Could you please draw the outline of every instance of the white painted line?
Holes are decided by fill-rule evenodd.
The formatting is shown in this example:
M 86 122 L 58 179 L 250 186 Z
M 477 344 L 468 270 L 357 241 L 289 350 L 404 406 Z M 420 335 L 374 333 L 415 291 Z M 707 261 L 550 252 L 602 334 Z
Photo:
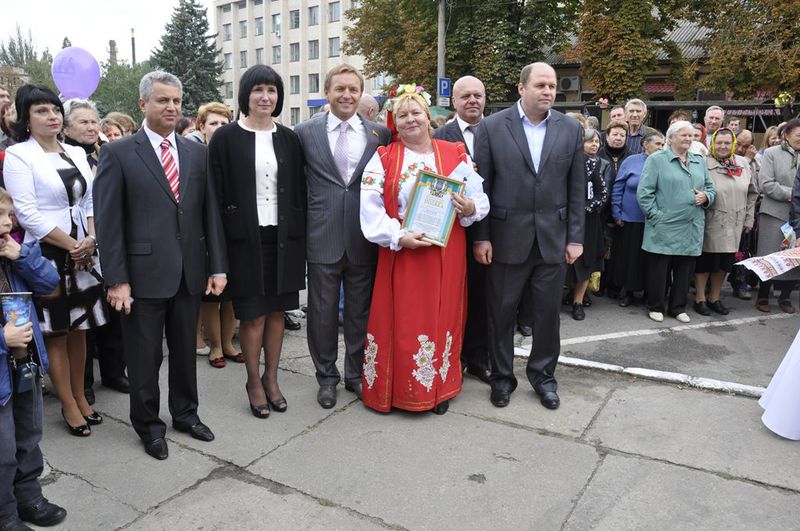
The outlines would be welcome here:
M 653 328 L 579 337 L 570 338 L 561 340 L 561 346 L 574 345 L 606 340 L 619 339 L 642 336 L 654 335 L 670 331 L 682 331 L 747 324 L 766 320 L 781 319 L 796 317 L 794 314 L 784 314 L 777 314 L 728 320 L 712 321 L 671 327 Z

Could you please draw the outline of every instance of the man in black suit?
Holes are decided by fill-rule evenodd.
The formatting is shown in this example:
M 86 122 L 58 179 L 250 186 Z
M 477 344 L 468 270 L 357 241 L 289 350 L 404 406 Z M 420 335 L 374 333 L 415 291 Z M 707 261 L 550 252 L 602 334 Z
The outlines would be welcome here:
M 546 63 L 535 63 L 522 68 L 518 89 L 520 98 L 514 106 L 484 119 L 478 129 L 475 141 L 476 161 L 491 203 L 490 215 L 475 227 L 473 251 L 478 262 L 487 265 L 488 332 L 491 367 L 491 402 L 498 407 L 506 407 L 517 384 L 513 371 L 513 338 L 515 314 L 524 291 L 529 283 L 533 310 L 533 344 L 525 373 L 545 408 L 555 409 L 560 405 L 554 373 L 560 351 L 559 316 L 566 264 L 573 263 L 583 252 L 584 214 L 586 191 L 583 146 L 583 131 L 579 123 L 552 109 L 556 91 L 556 73 Z
M 468 312 L 461 355 L 463 370 L 488 384 L 490 375 L 487 337 L 486 294 L 486 266 L 478 263 L 473 256 L 472 247 L 472 231 L 467 231 L 467 266 Z M 456 119 L 435 130 L 433 137 L 442 140 L 464 143 L 471 157 L 475 158 L 474 141 L 475 133 L 483 116 L 486 98 L 484 85 L 479 79 L 472 76 L 465 76 L 457 79 L 453 86 L 453 101 L 456 111 Z
M 169 73 L 157 71 L 145 75 L 139 84 L 140 104 L 146 118 L 143 128 L 133 136 L 103 146 L 93 191 L 95 220 L 103 272 L 108 289 L 108 300 L 114 309 L 122 312 L 122 333 L 130 383 L 131 421 L 148 454 L 158 459 L 167 459 L 168 450 L 165 440 L 166 425 L 159 417 L 159 369 L 163 358 L 162 339 L 165 333 L 169 350 L 169 408 L 175 429 L 187 432 L 198 440 L 211 441 L 215 435 L 199 420 L 196 375 L 195 335 L 201 292 L 220 294 L 226 285 L 227 260 L 218 204 L 207 171 L 207 152 L 206 147 L 175 135 L 174 129 L 181 116 L 182 86 L 178 78 Z

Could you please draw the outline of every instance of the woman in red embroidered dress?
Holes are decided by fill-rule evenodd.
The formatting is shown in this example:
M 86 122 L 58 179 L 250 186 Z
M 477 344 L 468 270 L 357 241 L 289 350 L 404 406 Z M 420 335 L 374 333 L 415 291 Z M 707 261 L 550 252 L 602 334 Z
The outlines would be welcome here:
M 489 209 L 488 198 L 482 188 L 482 179 L 475 171 L 463 144 L 432 139 L 431 118 L 428 95 L 414 85 L 404 85 L 389 103 L 397 131 L 397 140 L 385 148 L 380 148 L 367 165 L 362 178 L 360 217 L 362 231 L 367 239 L 381 246 L 367 333 L 362 381 L 362 401 L 370 408 L 387 413 L 392 407 L 412 411 L 432 410 L 438 414 L 446 413 L 450 399 L 461 391 L 460 355 L 466 312 L 466 246 L 464 228 L 486 216 Z M 446 247 L 434 246 L 422 239 L 422 234 L 408 232 L 401 228 L 417 173 L 421 168 L 465 181 L 465 193 L 451 196 L 458 216 Z

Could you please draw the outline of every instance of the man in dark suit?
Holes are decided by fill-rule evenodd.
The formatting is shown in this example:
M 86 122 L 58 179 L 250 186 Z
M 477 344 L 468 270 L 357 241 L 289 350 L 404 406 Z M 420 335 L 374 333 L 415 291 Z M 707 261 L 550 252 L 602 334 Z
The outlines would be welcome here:
M 141 130 L 133 136 L 103 146 L 94 187 L 94 211 L 103 272 L 108 289 L 108 300 L 115 310 L 122 311 L 122 333 L 130 383 L 131 421 L 148 454 L 158 459 L 167 459 L 168 450 L 165 440 L 166 425 L 159 417 L 159 369 L 163 358 L 162 339 L 165 333 L 169 350 L 169 408 L 175 429 L 187 432 L 198 440 L 211 441 L 215 435 L 199 420 L 196 375 L 195 335 L 201 292 L 220 294 L 226 285 L 227 262 L 219 209 L 212 184 L 207 176 L 207 152 L 206 147 L 175 135 L 174 128 L 181 116 L 182 86 L 178 78 L 169 73 L 157 71 L 144 75 L 139 86 L 139 104 L 147 118 Z
M 475 260 L 472 250 L 472 231 L 467 231 L 467 266 L 468 312 L 461 355 L 463 370 L 488 384 L 490 375 L 488 353 L 486 303 L 486 267 Z M 453 103 L 456 110 L 456 118 L 434 131 L 433 138 L 454 142 L 464 143 L 470 156 L 475 158 L 474 137 L 483 115 L 485 104 L 485 87 L 479 79 L 472 76 L 465 76 L 458 79 L 453 85 Z
M 301 141 L 306 162 L 305 170 L 308 193 L 307 248 L 308 290 L 307 339 L 319 386 L 317 401 L 324 408 L 332 408 L 336 403 L 336 387 L 341 377 L 336 365 L 338 354 L 338 313 L 339 287 L 343 282 L 344 294 L 343 322 L 345 346 L 345 389 L 360 397 L 364 346 L 377 256 L 377 247 L 365 239 L 360 229 L 360 182 L 364 168 L 379 146 L 388 144 L 392 136 L 387 129 L 365 119 L 357 113 L 364 86 L 363 77 L 353 66 L 339 64 L 326 74 L 325 92 L 331 109 L 297 126 L 295 130 Z
M 517 384 L 513 371 L 513 337 L 516 309 L 529 281 L 533 308 L 533 344 L 525 373 L 545 408 L 555 409 L 560 405 L 554 373 L 560 350 L 559 315 L 566 264 L 573 263 L 582 253 L 586 189 L 583 148 L 583 131 L 579 123 L 552 109 L 556 91 L 556 72 L 546 63 L 534 63 L 522 69 L 518 90 L 521 97 L 514 106 L 484 119 L 478 129 L 475 143 L 476 161 L 491 203 L 490 215 L 475 227 L 473 251 L 478 262 L 487 265 L 488 332 L 491 367 L 491 402 L 498 407 L 506 407 Z

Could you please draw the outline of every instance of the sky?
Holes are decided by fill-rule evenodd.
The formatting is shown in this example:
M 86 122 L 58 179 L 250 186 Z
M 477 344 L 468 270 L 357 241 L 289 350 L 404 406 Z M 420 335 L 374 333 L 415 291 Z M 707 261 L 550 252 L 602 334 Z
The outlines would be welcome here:
M 68 37 L 73 45 L 86 49 L 101 63 L 108 60 L 108 40 L 116 40 L 119 60 L 131 61 L 131 28 L 135 29 L 137 62 L 146 59 L 158 45 L 165 26 L 178 4 L 177 0 L 0 0 L 0 38 L 5 42 L 16 33 L 16 25 L 20 26 L 25 37 L 30 28 L 36 49 L 40 52 L 46 48 L 55 56 L 61 48 L 64 37 Z M 210 30 L 213 33 L 214 21 L 213 0 L 199 0 L 208 10 Z

